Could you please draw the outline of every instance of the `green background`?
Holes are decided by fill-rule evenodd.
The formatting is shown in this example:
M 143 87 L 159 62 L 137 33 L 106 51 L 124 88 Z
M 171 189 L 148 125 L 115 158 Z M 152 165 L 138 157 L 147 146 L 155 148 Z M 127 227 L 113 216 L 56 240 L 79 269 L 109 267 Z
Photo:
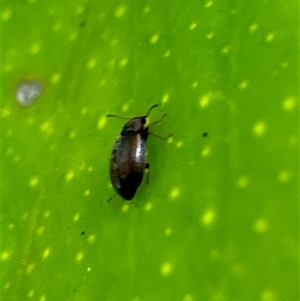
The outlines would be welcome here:
M 183 300 L 233 300 L 290 301 L 299 299 L 299 106 L 298 1 L 212 1 L 75 1 L 5 1 L 2 5 L 2 258 L 2 300 Z M 125 121 L 105 118 L 108 113 L 129 117 L 143 115 L 154 102 L 161 105 L 150 114 L 152 122 L 168 112 L 168 117 L 150 130 L 161 136 L 175 135 L 165 143 L 151 135 L 147 143 L 151 168 L 148 185 L 143 182 L 131 203 L 116 196 L 109 204 L 105 201 L 115 193 L 109 182 L 108 167 L 111 149 Z M 31 107 L 25 108 L 18 104 L 14 96 L 21 80 L 39 80 L 44 91 Z

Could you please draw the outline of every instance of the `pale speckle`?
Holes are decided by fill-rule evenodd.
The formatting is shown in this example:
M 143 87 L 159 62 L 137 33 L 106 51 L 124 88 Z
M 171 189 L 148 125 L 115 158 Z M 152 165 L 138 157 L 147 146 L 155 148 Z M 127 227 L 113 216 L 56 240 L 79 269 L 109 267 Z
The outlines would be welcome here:
M 83 115 L 83 116 L 87 114 L 88 110 L 85 106 L 84 108 L 81 109 L 81 115 Z
M 19 155 L 17 155 L 12 159 L 16 162 L 20 161 L 20 159 L 21 159 Z
M 242 90 L 246 89 L 249 85 L 249 81 L 247 80 L 243 80 L 239 85 L 239 89 Z
M 165 229 L 165 236 L 169 237 L 170 236 L 171 236 L 173 231 L 172 228 L 169 227 Z
M 12 229 L 16 226 L 12 223 L 11 223 L 8 225 L 8 229 Z
M 299 139 L 298 135 L 293 135 L 288 139 L 288 143 L 290 146 L 294 146 L 299 144 Z
M 77 259 L 75 260 L 79 262 L 82 261 L 84 257 L 84 253 L 82 252 L 78 252 L 76 255 L 75 259 Z
M 179 194 L 180 196 L 180 191 L 179 187 L 174 187 L 170 192 L 169 196 L 173 199 L 178 198 Z
M 84 196 L 89 196 L 91 192 L 89 189 L 88 189 L 84 191 Z
M 29 186 L 33 188 L 38 185 L 39 181 L 39 177 L 38 176 L 34 176 L 30 178 L 29 182 Z
M 94 169 L 94 167 L 93 166 L 89 166 L 87 170 L 88 172 L 92 172 Z
M 214 209 L 209 209 L 205 212 L 204 213 L 201 218 L 201 223 L 206 227 L 210 227 L 215 222 L 216 218 L 216 213 Z
M 228 45 L 224 46 L 222 49 L 222 53 L 226 54 L 229 53 L 230 49 L 230 46 Z
M 122 17 L 126 14 L 127 10 L 126 6 L 123 4 L 122 4 L 116 9 L 115 13 L 115 17 L 118 18 Z
M 158 43 L 157 42 L 160 36 L 158 35 L 160 34 L 155 34 L 151 37 L 150 42 L 152 44 Z
M 253 33 L 254 32 L 258 29 L 258 24 L 256 23 L 254 23 L 250 25 L 249 30 L 249 31 Z
M 26 268 L 26 272 L 27 274 L 31 274 L 33 271 L 35 267 L 35 264 L 33 263 L 29 263 L 31 264 L 28 264 Z
M 173 265 L 169 262 L 164 262 L 161 266 L 161 274 L 164 276 L 168 276 L 173 270 Z
M 207 145 L 208 146 L 205 146 L 202 150 L 202 156 L 205 157 L 209 156 L 211 152 L 211 147 Z
M 10 108 L 6 107 L 3 107 L 1 112 L 1 116 L 4 118 L 8 117 L 11 113 L 11 112 Z
M 146 6 L 143 11 L 146 15 L 150 10 L 150 6 Z
M 5 282 L 7 283 L 4 283 L 3 287 L 4 289 L 8 289 L 10 287 L 10 283 L 9 282 Z
M 280 67 L 285 69 L 286 68 L 290 65 L 288 61 L 285 61 L 281 63 Z
M 123 212 L 127 212 L 129 209 L 129 205 L 127 204 L 123 204 L 121 211 Z
M 87 269 L 87 272 L 90 272 L 91 270 L 91 268 L 89 266 Z
M 253 131 L 256 136 L 261 136 L 265 134 L 266 130 L 266 123 L 263 121 L 258 121 L 253 127 Z
M 164 57 L 169 57 L 171 55 L 171 51 L 169 50 L 164 53 Z
M 73 221 L 76 222 L 80 219 L 80 213 L 76 213 L 73 218 Z
M 82 162 L 79 167 L 79 168 L 81 171 L 85 170 L 87 165 L 86 164 L 85 162 Z
M 213 31 L 209 33 L 206 35 L 207 40 L 208 39 L 212 39 L 214 37 L 215 33 Z
M 284 170 L 282 171 L 278 174 L 278 178 L 279 182 L 283 183 L 287 183 L 291 181 L 292 177 L 292 172 L 288 170 Z
M 249 186 L 250 180 L 248 176 L 241 176 L 237 181 L 236 185 L 240 188 L 247 188 L 245 187 Z
M 33 125 L 35 123 L 35 119 L 32 115 L 30 118 L 29 116 L 26 120 L 26 123 L 29 125 Z
M 177 148 L 181 148 L 183 145 L 183 141 L 178 141 L 176 144 L 176 146 Z
M 66 174 L 65 179 L 67 182 L 68 182 L 74 178 L 75 174 L 76 173 L 72 170 L 71 170 Z
M 294 110 L 296 106 L 297 102 L 295 97 L 288 97 L 285 99 L 284 100 L 282 104 L 282 108 L 286 111 L 288 112 Z
M 49 247 L 45 249 L 42 254 L 43 259 L 47 259 L 45 258 L 49 257 L 50 253 L 50 248 Z
M 190 24 L 189 27 L 190 30 L 194 30 L 197 26 L 197 24 L 198 23 L 194 22 Z
M 40 301 L 46 301 L 46 296 L 44 295 L 42 295 L 39 300 Z
M 11 9 L 9 8 L 5 8 L 7 9 L 3 9 L 1 16 L 1 21 L 4 22 L 8 21 L 11 17 L 12 15 Z
M 51 76 L 50 81 L 54 84 L 55 84 L 59 82 L 61 78 L 61 74 L 59 73 L 55 73 Z
M 30 298 L 34 296 L 35 292 L 34 290 L 30 290 L 28 293 L 28 297 Z
M 45 121 L 41 126 L 41 128 L 40 128 L 42 132 L 49 135 L 53 133 L 54 132 L 54 128 L 53 124 L 49 121 Z
M 96 59 L 93 59 L 93 58 L 89 60 L 87 64 L 87 68 L 89 69 L 93 69 L 96 65 L 97 63 Z
M 74 139 L 76 137 L 76 133 L 77 132 L 74 131 L 70 132 L 69 137 L 70 139 Z
M 69 35 L 69 40 L 71 41 L 75 41 L 76 40 L 78 36 L 78 32 L 74 32 Z
M 269 289 L 265 289 L 262 293 L 261 295 L 261 299 L 259 300 L 264 301 L 277 301 L 277 299 L 278 299 L 276 294 L 273 290 Z
M 57 31 L 61 30 L 62 26 L 61 22 L 59 21 L 57 21 L 53 26 L 53 28 L 52 26 L 53 31 Z
M 151 202 L 149 202 L 144 206 L 144 210 L 146 211 L 150 211 L 152 209 L 153 205 Z
M 269 221 L 267 219 L 263 218 L 261 218 L 257 219 L 254 223 L 254 226 L 253 227 L 255 232 L 262 234 L 263 233 L 267 231 L 269 227 Z
M 110 68 L 114 68 L 116 63 L 116 59 L 111 59 L 108 64 L 108 65 Z
M 275 37 L 274 33 L 269 33 L 266 37 L 265 41 L 268 42 L 272 42 L 273 41 Z
M 169 144 L 173 143 L 174 139 L 174 137 L 172 136 L 167 139 L 167 143 L 169 143 Z
M 94 234 L 90 234 L 92 235 L 89 235 L 88 239 L 87 239 L 90 244 L 93 244 L 94 243 L 96 239 L 96 235 Z
M 3 250 L 1 254 L 1 260 L 3 261 L 7 261 L 10 257 L 11 254 L 10 251 L 6 250 Z
M 85 11 L 85 7 L 82 5 L 80 5 L 76 7 L 76 14 L 78 14 L 78 15 L 83 13 Z
M 106 116 L 103 116 L 99 118 L 97 123 L 97 127 L 99 130 L 103 128 L 105 125 L 107 121 L 107 120 Z
M 246 266 L 242 263 L 236 263 L 233 268 L 233 271 L 236 276 L 240 277 L 244 275 L 246 270 L 245 267 Z
M 128 62 L 128 58 L 126 58 L 128 57 L 124 58 L 121 60 L 119 65 L 121 66 L 119 67 L 125 67 L 126 66 Z
M 168 103 L 169 97 L 170 99 L 170 94 L 169 93 L 165 93 L 162 97 L 161 103 L 162 102 L 164 105 L 167 101 Z
M 208 8 L 212 6 L 213 5 L 213 1 L 207 1 L 205 5 L 206 8 Z
M 192 88 L 196 88 L 198 85 L 199 84 L 198 81 L 194 81 L 192 84 Z
M 28 0 L 28 3 L 30 4 L 34 4 L 38 1 L 36 0 Z
M 117 38 L 113 38 L 115 39 L 112 39 L 111 44 L 113 46 L 117 45 L 119 41 Z
M 50 210 L 46 210 L 43 215 L 44 218 L 48 218 L 50 215 Z
M 10 70 L 11 72 L 13 68 L 13 64 L 10 62 L 5 62 L 4 64 L 3 71 L 6 73 L 10 72 Z
M 103 86 L 107 84 L 107 79 L 106 78 L 102 78 L 99 83 L 101 87 L 102 86 Z
M 12 148 L 8 148 L 6 152 L 8 156 L 9 155 L 12 155 L 14 151 Z
M 40 236 L 44 233 L 45 229 L 45 227 L 43 226 L 41 226 L 37 228 L 36 233 L 39 237 Z
M 41 49 L 41 47 L 42 47 L 40 42 L 36 42 L 32 44 L 30 48 L 30 53 L 34 55 L 39 53 Z
M 211 260 L 215 261 L 220 259 L 220 254 L 221 256 L 219 249 L 212 249 L 210 253 L 210 256 Z
M 187 294 L 183 297 L 183 301 L 195 301 L 195 299 L 193 295 L 194 294 Z
M 129 104 L 128 103 L 124 103 L 122 107 L 122 111 L 125 112 L 127 112 L 129 108 Z
M 213 93 L 212 92 L 208 92 L 208 93 L 200 97 L 199 103 L 200 107 L 204 109 L 205 108 L 211 103 L 213 97 Z

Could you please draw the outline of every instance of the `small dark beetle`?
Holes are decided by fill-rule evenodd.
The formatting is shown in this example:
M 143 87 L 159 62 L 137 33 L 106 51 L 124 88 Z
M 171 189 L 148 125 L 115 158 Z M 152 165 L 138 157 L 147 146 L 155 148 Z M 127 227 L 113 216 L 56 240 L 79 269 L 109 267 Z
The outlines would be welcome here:
M 139 116 L 132 118 L 124 118 L 113 115 L 107 115 L 107 117 L 116 117 L 124 119 L 130 119 L 125 125 L 117 139 L 113 148 L 110 163 L 110 177 L 112 185 L 120 196 L 129 201 L 134 197 L 137 189 L 142 181 L 144 170 L 149 168 L 149 165 L 146 161 L 147 152 L 146 143 L 149 133 L 161 139 L 165 140 L 170 136 L 163 138 L 153 134 L 148 131 L 148 126 L 145 128 L 146 120 L 151 110 L 159 106 L 156 104 L 149 108 L 148 112 L 143 116 Z M 167 114 L 165 114 L 161 119 L 151 124 L 160 123 Z

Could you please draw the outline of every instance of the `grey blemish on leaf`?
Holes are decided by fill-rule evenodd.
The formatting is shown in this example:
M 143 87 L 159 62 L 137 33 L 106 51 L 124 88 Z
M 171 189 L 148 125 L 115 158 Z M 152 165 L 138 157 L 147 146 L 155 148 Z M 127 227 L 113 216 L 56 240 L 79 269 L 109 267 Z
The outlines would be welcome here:
M 29 81 L 23 81 L 18 85 L 16 93 L 16 97 L 19 104 L 26 107 L 31 106 L 38 96 L 41 94 L 42 90 L 42 86 L 40 82 L 36 81 L 31 81 L 27 80 Z

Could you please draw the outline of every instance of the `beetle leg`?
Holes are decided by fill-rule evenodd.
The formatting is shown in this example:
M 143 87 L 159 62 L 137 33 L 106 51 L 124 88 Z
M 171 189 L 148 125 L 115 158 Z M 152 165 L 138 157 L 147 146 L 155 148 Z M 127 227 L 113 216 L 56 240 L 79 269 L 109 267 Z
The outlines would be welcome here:
M 149 131 L 148 133 L 156 137 L 157 138 L 158 138 L 162 140 L 169 140 L 167 139 L 173 136 L 173 134 L 171 134 L 165 137 L 162 137 L 153 133 Z
M 150 167 L 149 163 L 146 163 L 145 165 L 145 169 L 147 169 L 146 180 L 146 184 L 148 184 L 149 180 L 150 171 Z
M 115 194 L 107 200 L 107 203 L 111 201 L 117 194 L 118 193 Z

